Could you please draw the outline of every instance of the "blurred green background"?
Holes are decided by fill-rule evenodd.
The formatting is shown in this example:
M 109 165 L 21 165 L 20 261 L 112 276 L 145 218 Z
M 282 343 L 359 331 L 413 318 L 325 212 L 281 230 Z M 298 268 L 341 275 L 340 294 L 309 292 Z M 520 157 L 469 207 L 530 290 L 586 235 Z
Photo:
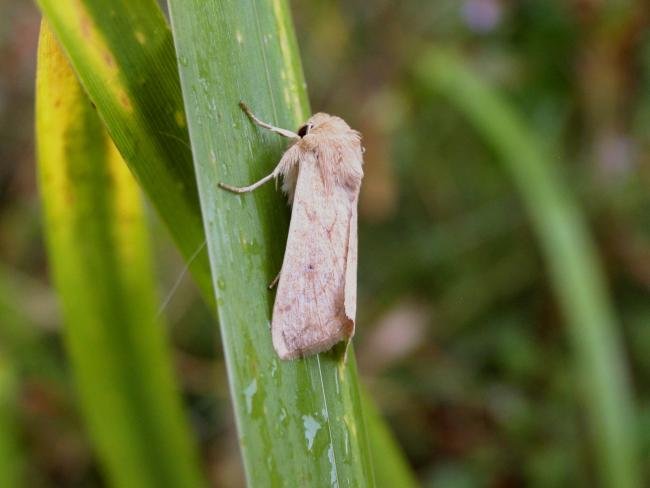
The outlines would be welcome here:
M 361 376 L 387 419 L 423 485 L 437 487 L 594 486 L 597 469 L 576 379 L 574 349 L 551 285 L 539 242 L 515 185 L 491 147 L 461 112 L 424 83 L 417 67 L 429 47 L 456 49 L 481 83 L 495 87 L 539 141 L 580 204 L 598 248 L 619 322 L 638 415 L 635 433 L 640 446 L 646 483 L 650 483 L 650 196 L 650 33 L 648 26 L 650 7 L 642 1 L 550 0 L 325 1 L 291 2 L 313 109 L 338 114 L 364 134 L 366 173 L 361 197 L 357 348 Z M 0 349 L 11 350 L 11 364 L 0 359 L 0 389 L 6 375 L 16 378 L 17 407 L 6 424 L 18 433 L 29 486 L 102 486 L 99 470 L 82 425 L 61 340 L 57 300 L 50 283 L 41 227 L 42 214 L 35 181 L 33 114 L 36 43 L 40 16 L 35 6 L 23 0 L 2 0 L 0 24 Z M 171 329 L 176 369 L 210 481 L 219 486 L 244 485 L 223 360 L 210 314 L 188 276 L 175 288 L 184 267 L 160 222 L 150 213 L 155 238 L 159 289 Z

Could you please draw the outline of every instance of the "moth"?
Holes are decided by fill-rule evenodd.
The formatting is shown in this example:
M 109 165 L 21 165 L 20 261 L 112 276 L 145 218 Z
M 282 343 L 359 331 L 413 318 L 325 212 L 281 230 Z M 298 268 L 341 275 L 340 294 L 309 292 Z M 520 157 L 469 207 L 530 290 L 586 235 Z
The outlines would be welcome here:
M 265 177 L 249 186 L 239 187 L 218 183 L 221 188 L 239 194 L 253 191 L 268 182 L 282 177 L 282 188 L 292 208 L 289 232 L 283 262 L 279 275 L 271 286 L 279 280 L 273 311 L 271 329 L 274 348 L 281 359 L 293 359 L 328 350 L 338 342 L 351 339 L 355 329 L 357 274 L 357 211 L 359 194 L 363 173 L 363 152 L 360 133 L 350 128 L 343 119 L 324 113 L 315 114 L 295 132 L 260 121 L 242 101 L 241 107 L 253 123 L 291 140 L 291 144 L 273 171 Z

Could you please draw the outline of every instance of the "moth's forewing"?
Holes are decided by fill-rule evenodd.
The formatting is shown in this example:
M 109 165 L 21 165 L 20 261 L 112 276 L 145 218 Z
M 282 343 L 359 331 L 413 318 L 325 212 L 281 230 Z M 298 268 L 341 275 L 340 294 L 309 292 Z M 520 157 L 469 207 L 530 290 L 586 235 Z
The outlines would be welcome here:
M 350 338 L 354 331 L 356 292 L 356 223 L 357 199 L 355 195 L 350 196 L 350 189 L 336 184 L 326 184 L 321 173 L 322 169 L 314 153 L 308 151 L 300 158 L 289 234 L 273 312 L 272 327 L 273 344 L 280 357 L 286 360 L 327 350 L 340 341 Z

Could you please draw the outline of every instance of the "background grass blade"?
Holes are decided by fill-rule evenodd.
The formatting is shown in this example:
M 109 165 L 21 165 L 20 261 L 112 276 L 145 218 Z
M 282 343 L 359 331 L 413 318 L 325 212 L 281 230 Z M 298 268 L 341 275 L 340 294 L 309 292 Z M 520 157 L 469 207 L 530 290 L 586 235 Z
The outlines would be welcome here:
M 369 434 L 370 449 L 377 486 L 381 488 L 391 488 L 395 487 L 406 488 L 419 486 L 417 481 L 392 435 L 382 418 L 375 404 L 369 400 L 367 393 L 362 388 L 362 401 L 364 416 Z
M 61 297 L 66 325 L 66 341 L 87 425 L 108 477 L 114 486 L 197 486 L 201 484 L 196 461 L 184 423 L 178 396 L 174 390 L 170 356 L 166 349 L 163 330 L 155 320 L 156 306 L 152 269 L 139 191 L 49 30 L 44 23 L 39 46 L 37 89 L 37 129 L 40 185 L 46 214 L 46 231 L 54 281 Z
M 483 85 L 453 54 L 432 50 L 418 68 L 423 81 L 440 92 L 455 106 L 464 113 L 489 145 L 494 148 L 518 188 L 527 207 L 543 251 L 557 298 L 567 320 L 577 360 L 579 386 L 583 391 L 603 485 L 617 488 L 640 486 L 633 430 L 635 419 L 621 339 L 607 293 L 598 259 L 581 214 L 568 190 L 549 163 L 542 145 L 526 128 L 525 124 L 498 95 Z
M 161 216 L 185 258 L 192 256 L 203 242 L 200 211 L 171 34 L 158 4 L 153 0 L 37 0 L 39 5 L 68 56 L 81 82 L 105 124 L 115 144 L 143 189 Z M 211 290 L 207 253 L 202 252 L 190 267 L 202 290 Z M 206 300 L 212 300 L 212 293 L 204 293 Z
M 47 347 L 46 334 L 35 324 L 32 316 L 37 307 L 29 307 L 27 284 L 23 282 L 15 271 L 0 264 L 0 322 L 0 353 L 6 353 L 6 362 L 11 364 L 11 368 L 21 381 L 24 377 L 34 376 L 45 377 L 60 382 L 64 381 L 65 376 L 52 351 Z M 54 314 L 49 310 L 45 310 L 49 318 Z
M 0 486 L 7 487 L 16 487 L 21 486 L 21 460 L 17 440 L 16 423 L 17 403 L 17 380 L 13 366 L 4 351 L 0 347 Z
M 278 161 L 287 141 L 252 126 L 237 104 L 244 99 L 261 118 L 283 127 L 296 128 L 306 119 L 309 112 L 303 77 L 287 6 L 284 1 L 172 0 L 169 4 L 190 131 L 225 352 L 247 478 L 250 486 L 374 486 L 373 473 L 361 409 L 353 351 L 349 351 L 347 365 L 341 362 L 340 351 L 289 362 L 280 361 L 272 348 L 269 328 L 273 294 L 266 288 L 279 270 L 286 238 L 288 210 L 283 196 L 270 185 L 252 195 L 236 196 L 216 188 L 218 180 L 238 184 L 251 182 L 268 173 Z

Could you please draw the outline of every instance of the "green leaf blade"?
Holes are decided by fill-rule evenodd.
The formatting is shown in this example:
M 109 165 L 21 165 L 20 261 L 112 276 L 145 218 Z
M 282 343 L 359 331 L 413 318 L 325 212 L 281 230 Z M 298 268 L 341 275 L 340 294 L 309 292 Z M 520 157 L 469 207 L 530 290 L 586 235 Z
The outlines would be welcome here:
M 149 486 L 190 487 L 202 485 L 195 452 L 192 448 L 175 387 L 163 330 L 156 320 L 156 299 L 148 240 L 139 190 L 108 136 L 51 32 L 44 23 L 39 45 L 37 95 L 37 132 L 39 159 L 39 183 L 44 202 L 47 240 L 54 281 L 61 298 L 66 327 L 65 336 L 83 411 L 90 434 L 109 479 L 114 486 Z
M 278 162 L 287 142 L 252 125 L 237 103 L 242 100 L 268 122 L 295 130 L 304 121 L 309 111 L 293 33 L 285 2 L 253 2 L 172 0 L 170 6 L 201 199 L 221 327 L 246 472 L 249 486 L 375 486 L 361 408 L 354 358 L 350 349 L 347 364 L 342 363 L 340 351 L 289 362 L 280 361 L 271 345 L 269 326 L 273 295 L 266 287 L 280 269 L 288 221 L 287 204 L 271 184 L 250 195 L 237 196 L 216 188 L 219 181 L 237 185 L 248 184 L 269 173 Z
M 202 246 L 203 236 L 197 191 L 171 33 L 163 15 L 155 0 L 120 1 L 98 0 L 38 0 L 40 7 L 66 52 L 86 92 L 97 108 L 99 114 L 122 156 L 165 223 L 184 257 L 189 258 Z M 207 256 L 203 251 L 190 267 L 202 291 L 210 289 Z M 211 294 L 205 293 L 205 299 L 212 300 Z
M 16 428 L 18 401 L 18 382 L 16 372 L 9 359 L 5 357 L 4 352 L 0 348 L 0 486 L 12 487 L 21 485 L 21 468 L 22 460 L 18 442 L 18 437 Z
M 468 118 L 478 132 L 495 151 L 518 189 L 526 206 L 547 264 L 551 281 L 567 324 L 576 357 L 577 377 L 586 409 L 599 471 L 604 487 L 641 487 L 634 429 L 635 411 L 622 341 L 594 244 L 590 236 L 583 216 L 571 193 L 545 155 L 543 144 L 528 130 L 524 122 L 497 93 L 485 86 L 466 68 L 454 53 L 433 49 L 422 59 L 418 73 L 425 83 L 442 94 Z

